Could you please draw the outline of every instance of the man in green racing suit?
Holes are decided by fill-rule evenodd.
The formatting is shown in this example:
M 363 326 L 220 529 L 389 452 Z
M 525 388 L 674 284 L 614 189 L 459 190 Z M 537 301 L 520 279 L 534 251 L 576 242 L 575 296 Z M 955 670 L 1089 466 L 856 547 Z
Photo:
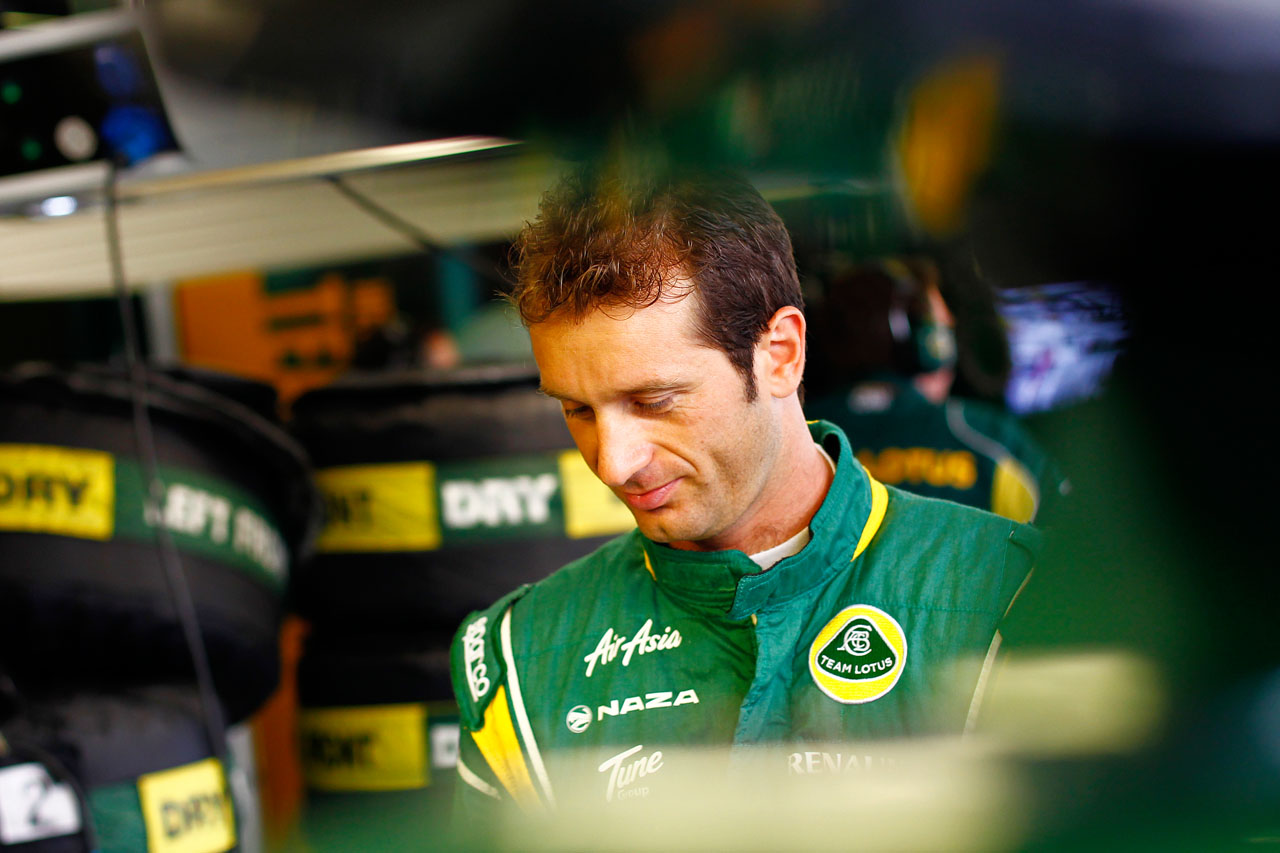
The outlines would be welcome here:
M 845 431 L 859 461 L 880 481 L 912 492 L 981 508 L 1017 521 L 1042 522 L 1041 510 L 1052 511 L 1069 489 L 1068 480 L 1015 416 L 993 404 L 952 395 L 958 371 L 956 320 L 942 295 L 939 266 L 926 257 L 891 257 L 838 269 L 827 275 L 822 310 L 809 327 L 809 350 L 830 375 L 819 394 L 811 371 L 805 410 L 809 416 L 832 421 Z
M 798 396 L 805 355 L 805 322 L 789 239 L 778 217 L 749 185 L 733 178 L 700 176 L 639 183 L 608 172 L 583 172 L 544 198 L 539 218 L 522 234 L 515 301 L 529 327 L 544 392 L 561 401 L 571 433 L 591 470 L 630 507 L 639 528 L 464 621 L 455 639 L 450 659 L 462 723 L 459 798 L 468 808 L 508 801 L 532 813 L 577 796 L 602 805 L 660 793 L 684 747 L 782 745 L 776 773 L 802 774 L 874 761 L 876 740 L 962 732 L 972 724 L 999 640 L 998 625 L 1029 575 L 1038 537 L 1033 529 L 988 513 L 883 487 L 856 461 L 841 430 L 824 422 L 806 423 Z

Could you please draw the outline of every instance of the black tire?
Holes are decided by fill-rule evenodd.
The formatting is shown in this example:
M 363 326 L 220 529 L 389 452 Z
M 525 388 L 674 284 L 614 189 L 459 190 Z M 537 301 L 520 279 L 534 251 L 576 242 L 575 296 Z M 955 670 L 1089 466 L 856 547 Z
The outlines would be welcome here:
M 21 483 L 23 449 L 34 445 L 58 454 L 97 453 L 113 478 L 105 514 L 115 513 L 105 534 L 84 535 L 0 516 L 0 657 L 22 681 L 43 685 L 137 683 L 192 675 L 192 668 L 152 522 L 143 519 L 141 491 L 145 466 L 139 461 L 129 382 L 123 372 L 88 367 L 70 371 L 30 364 L 0 377 L 0 450 L 7 450 L 12 470 L 0 470 L 0 499 L 37 501 L 31 479 Z M 228 499 L 216 542 L 210 520 L 206 539 L 173 537 L 219 690 L 234 719 L 241 718 L 262 703 L 278 682 L 278 628 L 291 556 L 308 546 L 319 521 L 319 505 L 303 450 L 278 426 L 259 413 L 203 386 L 153 373 L 147 377 L 147 401 L 158 460 L 170 489 L 183 478 L 224 489 L 257 507 L 242 520 L 267 523 L 280 534 L 264 533 L 262 553 L 252 551 L 250 537 L 241 540 L 241 505 Z M 248 388 L 246 398 L 262 408 L 262 392 Z M 126 494 L 126 471 L 136 485 L 132 497 Z M 234 388 L 240 380 L 220 379 L 224 391 Z M 50 475 L 43 496 L 53 503 Z
M 82 692 L 27 698 L 20 712 L 0 724 L 0 730 L 10 748 L 9 758 L 14 761 L 35 761 L 51 768 L 55 782 L 71 777 L 90 805 L 88 810 L 100 851 L 112 853 L 150 849 L 145 811 L 148 807 L 159 824 L 178 835 L 196 828 L 198 820 L 221 824 L 221 831 L 232 832 L 235 811 L 227 788 L 191 791 L 191 799 L 204 808 L 188 810 L 184 819 L 178 794 L 172 806 L 163 800 L 173 783 L 164 781 L 164 772 L 197 766 L 208 770 L 211 751 L 195 688 L 183 685 L 157 686 L 113 694 Z M 24 850 L 55 851 L 82 849 L 72 846 L 37 846 L 47 844 L 71 845 L 71 838 L 47 840 Z
M 563 490 L 556 463 L 562 453 L 577 454 L 558 404 L 537 391 L 538 375 L 532 367 L 509 365 L 444 373 L 356 377 L 305 394 L 295 402 L 293 430 L 312 458 L 324 491 L 324 475 L 351 466 L 424 463 L 436 470 L 435 507 L 443 506 L 441 477 L 444 471 L 484 470 L 496 478 L 539 470 L 554 477 L 556 501 Z M 322 533 L 314 554 L 295 572 L 293 600 L 299 612 L 321 630 L 350 634 L 362 631 L 437 632 L 450 635 L 469 611 L 485 607 L 520 584 L 535 581 L 599 546 L 624 528 L 610 529 L 605 535 L 570 538 L 565 527 L 536 530 L 514 526 L 481 535 L 451 537 L 446 531 L 435 545 L 376 548 L 332 548 Z
M 4 601 L 0 623 L 0 645 L 14 677 L 27 688 L 45 692 L 73 685 L 81 689 L 100 690 L 195 678 L 192 661 L 155 547 L 140 543 L 110 542 L 110 548 L 57 541 L 53 537 L 0 535 L 0 551 L 8 562 L 0 588 Z M 183 567 L 193 600 L 215 686 L 226 711 L 228 724 L 239 722 L 254 712 L 276 688 L 280 675 L 278 626 L 282 610 L 281 596 L 211 560 L 183 554 Z
M 309 636 L 298 669 L 300 763 L 308 790 L 303 833 L 321 849 L 341 849 L 354 841 L 340 824 L 359 814 L 366 829 L 358 846 L 364 849 L 413 849 L 414 839 L 439 835 L 446 827 L 456 779 L 459 717 L 450 687 L 447 637 L 402 635 L 328 636 L 316 633 Z
M 608 541 L 608 537 L 573 540 L 544 540 L 499 542 L 425 552 L 342 554 L 317 553 L 299 568 L 293 599 L 300 613 L 316 625 L 351 633 L 391 629 L 406 631 L 418 626 L 451 634 L 471 611 L 485 608 L 521 584 L 534 582 Z
M 539 380 L 536 368 L 520 365 L 507 365 L 425 373 L 356 374 L 302 395 L 293 404 L 292 430 L 306 449 L 316 467 L 423 459 L 435 461 L 466 460 L 478 457 L 555 450 L 574 447 L 557 403 L 537 392 Z
M 439 634 L 329 634 L 318 629 L 308 636 L 298 666 L 298 695 L 300 708 L 391 704 L 407 702 L 453 701 L 450 677 L 449 648 L 451 637 Z

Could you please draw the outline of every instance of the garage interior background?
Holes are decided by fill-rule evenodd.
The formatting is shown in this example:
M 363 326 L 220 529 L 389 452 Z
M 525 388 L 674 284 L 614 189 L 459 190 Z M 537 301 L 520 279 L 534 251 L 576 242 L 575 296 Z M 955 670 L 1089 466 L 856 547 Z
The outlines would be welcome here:
M 1080 800 L 1037 821 L 1019 843 L 1066 847 L 1095 832 L 1189 847 L 1218 832 L 1280 835 L 1258 815 L 1280 788 L 1280 716 L 1268 486 L 1276 480 L 1268 295 L 1274 236 L 1265 207 L 1276 191 L 1280 57 L 1276 10 L 1244 1 L 1211 11 L 1173 2 L 1067 3 L 1048 16 L 1010 2 L 866 4 L 718 3 L 386 3 L 357 15 L 339 3 L 198 1 L 122 9 L 106 3 L 6 4 L 0 42 L 4 173 L 0 181 L 0 362 L 121 362 L 125 342 L 113 285 L 105 193 L 114 192 L 124 273 L 150 360 L 220 370 L 272 384 L 286 403 L 339 377 L 360 356 L 381 367 L 421 367 L 430 330 L 450 331 L 464 363 L 522 360 L 520 333 L 492 304 L 507 243 L 565 164 L 630 138 L 668 156 L 746 169 L 794 230 L 801 270 L 815 278 L 822 255 L 932 250 L 992 289 L 1024 289 L 1067 280 L 1104 282 L 1125 304 L 1127 349 L 1100 395 L 1037 415 L 1028 421 L 1077 486 L 1024 609 L 1027 648 L 1123 650 L 1141 661 L 1159 709 L 1145 735 L 1121 750 L 1050 760 L 1028 747 L 1042 797 L 1066 785 Z M 65 118 L 80 114 L 101 141 L 113 138 L 105 119 L 118 106 L 159 108 L 133 127 L 152 147 L 127 151 L 117 173 Z M 269 780 L 264 845 L 295 841 L 298 779 Z M 966 390 L 991 399 L 1005 353 L 979 358 Z M 312 844 L 334 843 L 360 806 L 335 805 Z M 292 735 L 268 734 L 279 749 L 263 772 L 277 772 Z

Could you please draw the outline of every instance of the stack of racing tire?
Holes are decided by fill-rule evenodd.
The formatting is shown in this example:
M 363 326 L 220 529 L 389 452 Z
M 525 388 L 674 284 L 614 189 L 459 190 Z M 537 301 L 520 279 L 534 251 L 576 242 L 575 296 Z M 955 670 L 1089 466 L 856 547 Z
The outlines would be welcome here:
M 275 393 L 266 386 L 214 374 L 149 370 L 133 378 L 121 369 L 27 365 L 0 376 L 0 850 L 218 853 L 261 849 L 245 720 L 269 697 L 279 680 L 279 630 L 291 562 L 315 535 L 321 513 L 304 453 L 274 418 Z M 198 667 L 191 645 L 203 646 L 208 667 Z
M 296 572 L 293 601 L 311 628 L 298 669 L 302 766 L 309 793 L 303 832 L 316 849 L 416 849 L 442 841 L 455 775 L 459 717 L 449 684 L 448 644 L 468 611 L 485 607 L 521 584 L 535 581 L 635 525 L 629 511 L 588 469 L 570 439 L 559 405 L 537 392 L 537 371 L 522 364 L 466 368 L 439 374 L 356 376 L 301 396 L 293 406 L 293 429 L 313 461 L 327 517 L 311 558 Z

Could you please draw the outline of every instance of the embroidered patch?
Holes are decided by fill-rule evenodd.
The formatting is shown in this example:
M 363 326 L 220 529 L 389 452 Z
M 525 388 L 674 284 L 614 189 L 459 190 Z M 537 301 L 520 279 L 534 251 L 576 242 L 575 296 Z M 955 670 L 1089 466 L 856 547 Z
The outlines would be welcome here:
M 817 686 L 830 697 L 844 704 L 859 704 L 873 701 L 887 694 L 896 684 L 905 666 L 907 647 L 904 631 L 893 617 L 876 607 L 860 604 L 845 608 L 826 624 L 814 639 L 809 653 L 809 670 Z
M 482 616 L 469 624 L 463 637 L 464 662 L 467 682 L 473 701 L 479 703 L 483 697 L 487 695 L 492 686 L 485 661 L 485 650 L 487 616 Z

